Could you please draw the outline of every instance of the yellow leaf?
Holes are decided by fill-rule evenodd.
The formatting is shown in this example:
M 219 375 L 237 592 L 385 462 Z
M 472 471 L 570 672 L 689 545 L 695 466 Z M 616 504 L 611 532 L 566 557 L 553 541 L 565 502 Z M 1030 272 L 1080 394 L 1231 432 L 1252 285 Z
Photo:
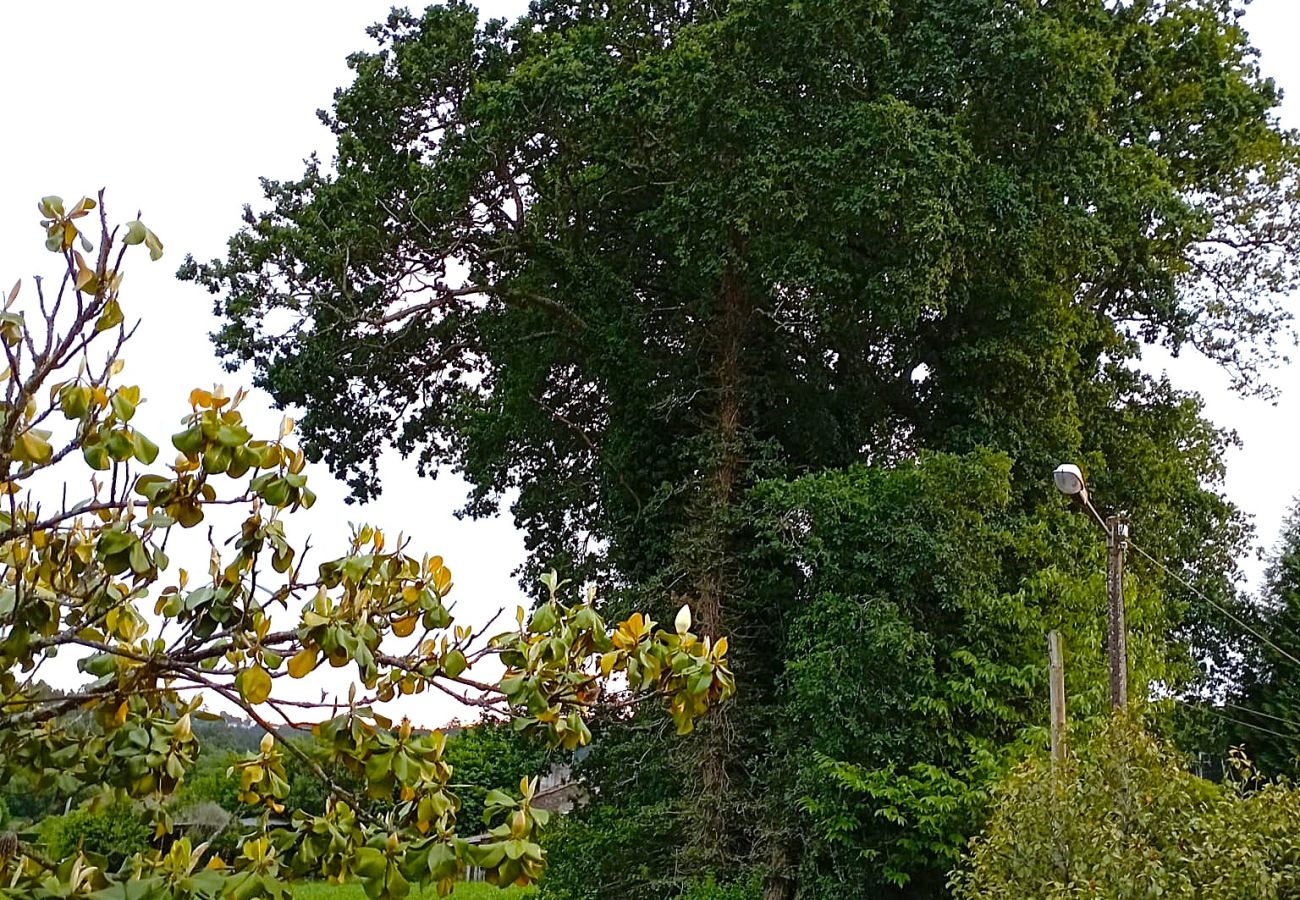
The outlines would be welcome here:
M 417 615 L 412 615 L 396 620 L 392 625 L 393 633 L 398 637 L 406 637 L 414 632 L 418 619 Z
M 265 701 L 270 695 L 272 684 L 271 676 L 259 663 L 244 671 L 241 680 L 241 693 L 248 702 L 254 704 L 259 704 Z
M 602 655 L 600 661 L 600 668 L 603 676 L 608 677 L 611 673 L 619 655 L 615 650 Z
M 21 462 L 44 464 L 51 460 L 54 450 L 47 440 L 33 430 L 29 430 L 20 435 L 15 443 L 13 458 Z
M 722 659 L 726 654 L 728 647 L 728 641 L 725 636 L 719 638 L 714 646 L 712 654 L 715 659 Z
M 317 663 L 318 655 L 317 650 L 313 647 L 305 647 L 289 660 L 287 669 L 292 678 L 301 679 L 314 670 Z
M 124 699 L 115 712 L 114 721 L 117 726 L 123 725 L 126 720 L 129 709 L 128 701 Z

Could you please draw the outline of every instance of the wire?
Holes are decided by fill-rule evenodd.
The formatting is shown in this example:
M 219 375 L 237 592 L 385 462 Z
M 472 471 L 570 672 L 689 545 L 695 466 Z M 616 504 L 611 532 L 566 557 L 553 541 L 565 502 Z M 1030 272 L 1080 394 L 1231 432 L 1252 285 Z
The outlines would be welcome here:
M 1209 713 L 1214 716 L 1242 727 L 1251 729 L 1287 740 L 1296 740 L 1297 734 L 1287 734 L 1249 722 L 1240 720 L 1221 712 L 1217 706 L 1197 704 L 1179 697 L 1170 697 L 1175 701 L 1195 709 Z
M 1300 734 L 1300 723 L 1295 722 L 1272 714 L 1224 701 L 1222 705 L 1227 708 L 1231 708 L 1246 713 L 1273 720 L 1295 729 L 1298 737 Z
M 1300 666 L 1300 659 L 1285 650 L 1252 626 L 1212 599 L 1186 579 L 1129 539 L 1128 543 L 1136 551 L 1172 578 L 1181 584 L 1211 607 L 1229 619 L 1295 665 Z

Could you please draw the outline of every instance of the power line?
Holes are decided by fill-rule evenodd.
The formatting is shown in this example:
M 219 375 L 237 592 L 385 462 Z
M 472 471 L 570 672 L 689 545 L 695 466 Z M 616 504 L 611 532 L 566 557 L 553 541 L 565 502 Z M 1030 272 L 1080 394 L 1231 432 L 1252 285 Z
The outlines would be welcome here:
M 1188 707 L 1207 712 L 1214 716 L 1242 727 L 1250 729 L 1281 738 L 1285 740 L 1292 740 L 1296 739 L 1296 734 L 1287 734 L 1252 723 L 1238 719 L 1221 712 L 1219 708 L 1212 705 L 1199 705 L 1180 697 L 1170 697 L 1177 702 L 1182 703 Z
M 1260 710 L 1253 709 L 1224 701 L 1222 705 L 1239 711 L 1269 719 L 1286 725 L 1296 730 L 1298 736 L 1300 736 L 1300 723 L 1295 722 Z
M 1189 590 L 1212 608 L 1219 612 L 1295 665 L 1300 667 L 1300 659 L 1285 650 L 1252 626 L 1215 601 L 1185 578 L 1129 539 L 1128 544 L 1146 559 Z

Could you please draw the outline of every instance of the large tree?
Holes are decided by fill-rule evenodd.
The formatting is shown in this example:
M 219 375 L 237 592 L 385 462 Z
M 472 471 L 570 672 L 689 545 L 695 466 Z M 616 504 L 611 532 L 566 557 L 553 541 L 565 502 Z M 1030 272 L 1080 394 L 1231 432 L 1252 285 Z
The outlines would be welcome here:
M 773 718 L 781 718 L 792 618 L 803 588 L 755 565 L 754 485 L 857 464 L 904 465 L 924 450 L 963 454 L 987 447 L 1009 456 L 1007 507 L 1060 522 L 1043 477 L 1062 458 L 1085 461 L 1098 495 L 1133 511 L 1137 532 L 1202 588 L 1226 599 L 1241 523 L 1216 491 L 1225 436 L 1201 420 L 1198 401 L 1135 369 L 1144 343 L 1202 350 L 1251 385 L 1283 316 L 1273 298 L 1294 283 L 1296 141 L 1275 122 L 1276 96 L 1227 1 L 1197 0 L 1010 2 L 987 0 L 618 0 L 607 2 L 537 1 L 521 21 L 480 23 L 461 1 L 393 15 L 370 31 L 378 46 L 349 58 L 357 77 L 322 115 L 338 140 L 332 162 L 311 161 L 300 180 L 264 182 L 266 207 L 249 210 L 224 259 L 182 270 L 215 293 L 225 323 L 216 340 L 233 365 L 251 363 L 276 400 L 302 408 L 306 452 L 326 460 L 364 498 L 379 490 L 373 459 L 390 440 L 429 472 L 451 465 L 472 483 L 468 512 L 487 513 L 508 497 L 538 570 L 552 564 L 607 582 L 616 605 L 674 592 L 690 597 L 707 635 L 741 634 L 742 705 L 701 736 L 679 778 L 695 808 L 694 859 L 705 868 L 759 860 L 774 892 L 789 890 L 799 851 L 782 838 L 788 808 L 766 789 Z M 1222 634 L 1176 592 L 1150 613 L 1155 652 L 1176 658 L 1185 637 L 1212 649 Z M 1063 559 L 1027 554 L 997 569 L 996 589 L 1010 593 Z M 1014 701 L 1022 719 L 1035 709 L 1024 696 Z

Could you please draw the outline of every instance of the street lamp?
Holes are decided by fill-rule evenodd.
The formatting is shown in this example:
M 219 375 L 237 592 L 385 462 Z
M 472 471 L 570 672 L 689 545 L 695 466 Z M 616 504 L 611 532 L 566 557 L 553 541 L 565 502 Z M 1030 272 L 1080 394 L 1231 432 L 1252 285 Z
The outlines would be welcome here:
M 1053 478 L 1057 488 L 1063 493 L 1072 496 L 1079 495 L 1084 503 L 1088 504 L 1088 495 L 1085 481 L 1079 466 L 1071 464 L 1061 464 L 1053 472 Z
M 1124 516 L 1112 515 L 1103 520 L 1090 501 L 1084 477 L 1079 467 L 1072 464 L 1061 464 L 1053 472 L 1053 480 L 1059 491 L 1070 496 L 1078 496 L 1085 507 L 1105 528 L 1107 539 L 1107 589 L 1109 610 L 1108 647 L 1110 662 L 1110 697 L 1112 710 L 1120 710 L 1127 707 L 1127 662 L 1125 613 L 1123 591 L 1123 568 L 1129 527 Z

